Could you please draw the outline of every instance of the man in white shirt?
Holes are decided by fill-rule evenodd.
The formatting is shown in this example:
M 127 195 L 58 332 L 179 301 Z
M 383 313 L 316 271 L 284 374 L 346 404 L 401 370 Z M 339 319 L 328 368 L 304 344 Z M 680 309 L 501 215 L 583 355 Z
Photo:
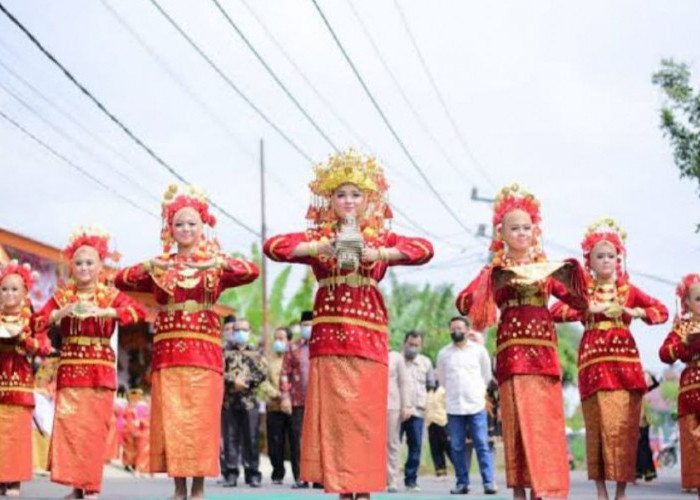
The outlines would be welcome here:
M 448 432 L 450 439 L 452 457 L 456 475 L 456 487 L 451 490 L 451 494 L 467 494 L 469 490 L 469 480 L 465 446 L 467 430 L 471 435 L 476 452 L 483 483 L 485 494 L 495 494 L 497 490 L 494 481 L 494 471 L 493 458 L 488 446 L 488 439 L 486 405 L 486 388 L 492 377 L 490 357 L 484 346 L 468 338 L 470 327 L 469 319 L 463 317 L 455 317 L 450 322 L 450 332 L 453 343 L 443 348 L 438 354 L 437 363 L 438 377 L 446 391 L 446 408 L 448 416 Z

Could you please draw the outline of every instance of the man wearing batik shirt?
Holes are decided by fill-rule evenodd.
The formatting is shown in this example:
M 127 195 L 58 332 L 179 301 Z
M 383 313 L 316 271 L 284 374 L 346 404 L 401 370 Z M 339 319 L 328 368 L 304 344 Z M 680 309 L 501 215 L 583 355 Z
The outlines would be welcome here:
M 292 438 L 291 461 L 293 474 L 295 482 L 292 488 L 307 488 L 308 484 L 299 480 L 299 472 L 301 433 L 304 414 L 304 408 L 308 383 L 309 363 L 309 340 L 311 336 L 312 319 L 313 315 L 311 311 L 304 311 L 301 316 L 300 331 L 301 335 L 299 339 L 291 343 L 289 348 L 285 354 L 280 379 L 280 389 L 282 396 L 281 410 L 292 415 Z
M 267 377 L 267 362 L 260 352 L 249 344 L 250 325 L 247 320 L 240 318 L 236 320 L 233 338 L 234 348 L 225 351 L 224 357 L 225 367 L 224 371 L 225 391 L 223 406 L 223 413 L 230 424 L 224 437 L 224 445 L 227 449 L 224 476 L 228 487 L 236 486 L 241 463 L 244 467 L 245 483 L 253 487 L 259 487 L 261 480 L 259 468 L 259 403 L 255 394 L 257 388 Z

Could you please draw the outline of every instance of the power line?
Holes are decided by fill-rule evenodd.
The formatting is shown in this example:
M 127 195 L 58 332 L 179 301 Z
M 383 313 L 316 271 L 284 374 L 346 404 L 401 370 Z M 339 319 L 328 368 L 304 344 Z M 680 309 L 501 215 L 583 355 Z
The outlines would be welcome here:
M 411 30 L 406 17 L 397 0 L 393 1 L 398 12 L 422 67 L 439 101 L 442 108 L 448 119 L 455 134 L 464 150 L 472 161 L 475 166 L 491 186 L 495 189 L 496 187 L 492 179 L 476 158 L 456 123 L 434 78 Z
M 337 152 L 339 151 L 338 147 L 332 141 L 325 132 L 302 106 L 264 59 L 251 43 L 238 26 L 223 8 L 217 0 L 212 0 L 219 11 L 224 17 L 228 23 L 236 32 L 246 45 L 252 52 L 268 73 L 307 120 L 329 145 Z
M 247 2 L 246 0 L 240 1 L 261 27 L 268 37 L 295 71 L 303 80 L 317 97 L 328 109 L 334 117 L 352 137 L 370 153 L 373 149 L 360 135 L 352 126 L 345 121 L 329 100 L 323 95 L 299 66 L 284 48 L 271 31 Z M 418 187 L 414 180 L 400 170 L 385 162 L 386 167 L 413 186 Z
M 146 52 L 158 66 L 162 70 L 166 73 L 179 88 L 184 93 L 196 104 L 197 104 L 207 117 L 211 119 L 214 124 L 218 125 L 221 130 L 230 137 L 243 154 L 249 157 L 252 161 L 257 161 L 257 158 L 244 142 L 206 103 L 197 93 L 180 78 L 174 70 L 158 53 L 153 47 L 149 45 L 123 17 L 105 0 L 100 1 L 108 12 L 115 20 Z M 271 181 L 277 184 L 285 194 L 289 194 L 293 192 L 285 182 L 280 179 L 268 169 L 265 173 Z M 302 204 L 301 200 L 295 199 Z
M 92 174 L 86 169 L 77 164 L 53 148 L 33 134 L 1 110 L 0 111 L 0 116 L 35 142 L 54 156 L 71 167 L 90 180 L 112 194 L 136 209 L 158 220 L 161 218 L 155 213 L 145 208 L 123 195 L 113 188 Z
M 354 128 L 347 123 L 333 105 L 318 89 L 310 79 L 289 54 L 281 43 L 277 39 L 270 29 L 269 30 L 253 8 L 249 4 L 246 0 L 240 0 L 246 9 L 261 27 L 267 36 L 277 48 L 286 60 L 303 80 L 316 96 L 326 107 L 330 111 L 333 116 L 354 139 L 367 150 L 371 149 L 368 145 L 366 140 L 361 137 Z
M 171 25 L 208 64 L 261 118 L 278 133 L 281 137 L 310 163 L 314 163 L 311 157 L 304 151 L 274 122 L 237 87 L 233 82 L 193 40 L 186 33 L 167 13 L 158 3 L 156 0 L 150 0 L 153 5 L 166 19 Z
M 86 145 L 66 133 L 25 101 L 12 90 L 0 81 L 0 88 L 33 114 L 41 121 L 57 134 L 73 145 L 84 153 L 90 156 L 100 162 L 113 171 L 124 181 L 128 183 L 143 193 L 158 205 L 160 200 L 131 178 L 119 170 L 112 164 L 99 159 L 89 149 Z
M 347 0 L 348 4 L 379 61 L 390 77 L 400 96 L 418 124 L 426 135 L 436 147 L 445 161 L 459 174 L 460 178 L 465 174 L 454 162 L 430 128 L 425 122 L 409 98 L 403 87 L 383 56 L 374 38 L 371 34 L 355 6 L 351 0 Z
M 432 184 L 423 170 L 416 162 L 380 107 L 361 75 L 352 61 L 316 0 L 311 0 L 342 54 L 360 83 L 376 110 L 391 133 L 411 163 L 417 171 L 431 191 L 454 220 L 468 233 L 473 234 L 473 231 L 466 226 L 442 197 Z
M 84 134 L 88 136 L 115 155 L 117 156 L 134 169 L 138 171 L 137 167 L 131 164 L 131 160 L 126 157 L 121 151 L 102 139 L 81 123 L 63 108 L 50 99 L 23 77 L 15 71 L 0 59 L 0 65 L 3 69 L 28 88 L 45 103 L 70 122 Z
M 109 13 L 122 27 L 148 54 L 155 62 L 177 85 L 193 102 L 197 104 L 204 113 L 227 134 L 231 137 L 240 150 L 252 159 L 256 159 L 254 153 L 247 147 L 239 136 L 231 130 L 229 126 L 211 109 L 201 97 L 179 77 L 175 71 L 129 24 L 106 0 L 101 0 L 102 4 Z
M 180 181 L 186 184 L 191 185 L 185 178 L 170 165 L 158 155 L 137 136 L 122 122 L 99 100 L 83 85 L 73 76 L 71 72 L 56 59 L 18 19 L 13 16 L 0 1 L 0 9 L 32 42 L 53 64 L 57 66 L 66 77 L 87 97 L 114 123 L 138 145 L 153 159 Z M 236 224 L 247 231 L 259 237 L 258 232 L 232 215 L 209 198 L 209 203 L 220 211 L 223 215 Z

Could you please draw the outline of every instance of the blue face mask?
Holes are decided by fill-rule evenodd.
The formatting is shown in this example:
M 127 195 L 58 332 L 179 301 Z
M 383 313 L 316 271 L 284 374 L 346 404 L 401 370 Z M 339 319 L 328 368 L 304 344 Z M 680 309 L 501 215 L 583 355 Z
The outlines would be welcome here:
M 240 345 L 247 344 L 248 342 L 249 337 L 250 333 L 249 331 L 241 330 L 236 330 L 233 336 L 233 340 L 236 344 Z
M 306 325 L 301 327 L 301 337 L 306 340 L 310 339 L 311 335 L 312 329 L 311 325 Z
M 277 339 L 273 343 L 272 348 L 274 352 L 280 354 L 285 352 L 287 347 L 287 343 L 285 341 Z

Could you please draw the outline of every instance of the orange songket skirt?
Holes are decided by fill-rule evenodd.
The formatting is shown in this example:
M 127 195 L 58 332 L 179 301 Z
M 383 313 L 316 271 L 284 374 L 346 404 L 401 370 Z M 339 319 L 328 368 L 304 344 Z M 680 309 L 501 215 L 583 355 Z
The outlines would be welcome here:
M 32 447 L 32 408 L 27 406 L 0 404 L 0 483 L 6 483 L 28 481 L 33 478 Z
M 588 477 L 592 480 L 606 480 L 620 482 L 634 482 L 636 474 L 636 459 L 639 436 L 639 416 L 641 412 L 642 393 L 623 390 L 601 390 L 582 401 L 582 407 L 586 431 L 586 445 Z
M 681 416 L 678 422 L 680 434 L 681 460 L 681 469 L 682 487 L 685 489 L 696 489 L 700 488 L 700 414 L 694 413 Z
M 326 492 L 341 493 L 385 491 L 386 485 L 386 424 L 388 367 L 384 364 L 354 356 L 327 355 L 311 358 L 308 388 L 302 434 L 301 459 L 301 480 L 311 482 L 322 483 Z
M 113 409 L 114 390 L 105 388 L 75 387 L 65 387 L 57 390 L 55 415 L 50 447 L 48 468 L 51 473 L 51 481 L 84 490 L 89 493 L 95 493 L 101 490 L 103 468 L 109 430 L 109 424 Z
M 152 377 L 150 443 L 150 473 L 167 472 L 170 477 L 215 477 L 219 475 L 220 419 L 223 396 L 223 380 L 221 374 L 205 368 L 189 366 L 163 368 L 154 371 Z
M 562 387 L 558 378 L 539 375 L 513 375 L 500 384 L 503 436 L 506 466 L 506 480 L 509 488 L 521 487 L 532 488 L 535 497 L 567 498 L 570 487 Z

